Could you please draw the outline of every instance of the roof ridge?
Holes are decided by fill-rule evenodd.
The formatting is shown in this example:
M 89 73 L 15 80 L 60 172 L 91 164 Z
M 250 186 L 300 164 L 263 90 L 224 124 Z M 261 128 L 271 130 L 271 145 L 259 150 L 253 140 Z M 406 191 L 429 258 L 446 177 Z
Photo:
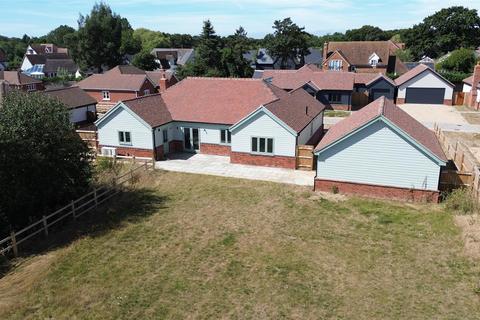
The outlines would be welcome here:
M 132 98 L 130 99 L 120 101 L 123 102 L 121 103 L 132 101 L 148 98 L 159 96 L 163 95 L 160 93 L 154 93 L 156 94 L 151 94 L 143 96 Z
M 45 90 L 45 92 L 52 92 L 66 89 L 79 88 L 79 86 L 78 85 L 75 85 L 67 87 L 53 88 Z
M 193 76 L 189 76 L 185 79 L 190 79 L 209 80 L 230 80 L 249 81 L 259 81 L 264 79 L 244 78 L 226 77 L 209 77 Z

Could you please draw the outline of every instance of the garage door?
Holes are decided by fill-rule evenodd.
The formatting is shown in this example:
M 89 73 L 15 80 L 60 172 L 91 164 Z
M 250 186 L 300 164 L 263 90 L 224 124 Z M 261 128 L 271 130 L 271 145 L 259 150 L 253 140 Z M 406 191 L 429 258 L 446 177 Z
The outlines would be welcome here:
M 445 88 L 407 88 L 406 93 L 406 103 L 432 104 L 443 104 L 445 92 Z

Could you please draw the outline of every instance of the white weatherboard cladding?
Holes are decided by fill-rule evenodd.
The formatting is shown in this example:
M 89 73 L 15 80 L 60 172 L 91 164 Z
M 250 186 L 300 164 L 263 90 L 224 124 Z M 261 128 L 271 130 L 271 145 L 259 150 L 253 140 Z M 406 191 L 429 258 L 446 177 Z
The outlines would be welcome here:
M 152 129 L 147 127 L 129 112 L 122 107 L 120 107 L 111 114 L 107 115 L 108 118 L 103 121 L 99 124 L 98 131 L 99 144 L 102 145 L 148 149 L 153 149 L 153 140 Z M 126 131 L 131 132 L 132 145 L 120 145 L 118 134 L 119 131 Z
M 219 124 L 195 123 L 191 122 L 175 122 L 170 125 L 169 136 L 169 140 L 184 140 L 183 129 L 185 127 L 198 128 L 200 136 L 200 143 L 220 144 L 220 129 L 227 129 L 231 126 L 227 125 Z
M 323 112 L 321 112 L 318 116 L 299 133 L 298 140 L 298 144 L 301 145 L 305 145 L 308 141 L 315 133 L 320 128 L 323 123 Z
M 244 123 L 232 133 L 232 141 L 231 148 L 232 152 L 251 153 L 251 137 L 259 137 L 274 138 L 274 155 L 294 157 L 296 156 L 296 136 L 291 133 L 274 120 L 268 115 L 263 112 L 260 112 Z
M 156 128 L 155 131 L 155 145 L 156 147 L 164 144 L 163 139 L 163 131 L 166 130 L 168 131 L 168 141 L 170 141 L 174 140 L 172 137 L 173 133 L 172 130 L 172 126 L 169 122 L 168 124 L 166 124 Z
M 477 89 L 477 95 L 476 102 L 480 102 L 480 89 Z
M 444 99 L 452 99 L 453 93 L 453 88 L 444 80 L 432 71 L 428 70 L 406 82 L 398 87 L 398 94 L 397 98 L 402 98 L 403 100 L 406 96 L 406 90 L 408 87 L 413 88 L 445 88 L 445 92 Z
M 376 121 L 346 139 L 326 150 L 318 155 L 317 170 L 317 177 L 323 179 L 406 188 L 437 190 L 440 171 L 440 166 L 433 160 L 382 121 Z
M 30 62 L 25 56 L 24 58 L 21 66 L 21 70 L 24 71 L 25 71 L 33 67 L 33 66 Z
M 463 84 L 463 88 L 462 92 L 463 92 L 467 93 L 471 91 L 472 87 L 471 85 L 465 83 Z
M 87 113 L 88 111 L 93 112 L 95 111 L 95 105 L 91 105 L 83 107 L 82 107 L 70 110 L 70 120 L 72 123 L 76 123 L 80 122 L 88 120 L 87 119 Z

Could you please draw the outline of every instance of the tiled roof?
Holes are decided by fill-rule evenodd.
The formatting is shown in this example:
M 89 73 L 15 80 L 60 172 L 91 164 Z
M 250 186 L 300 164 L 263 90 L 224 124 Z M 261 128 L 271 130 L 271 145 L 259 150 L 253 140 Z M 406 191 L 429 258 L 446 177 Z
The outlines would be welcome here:
M 233 124 L 237 122 L 260 106 L 278 99 L 278 98 L 272 90 L 263 80 L 258 79 L 216 78 L 188 77 L 165 91 L 162 96 L 174 120 L 196 122 L 226 124 Z
M 305 84 L 310 82 L 319 89 L 324 90 L 344 90 L 349 91 L 353 90 L 355 75 L 356 74 L 349 72 L 320 71 L 316 72 L 314 71 L 308 72 L 304 68 L 302 71 L 292 70 L 264 70 L 262 77 L 274 85 L 283 89 L 288 90 L 299 88 Z
M 35 54 L 25 55 L 25 57 L 29 60 L 32 65 L 39 64 L 45 64 L 47 60 L 47 59 L 54 60 L 66 60 L 71 59 L 68 54 L 64 53 L 49 53 L 47 54 Z
M 359 41 L 337 42 L 328 42 L 328 53 L 338 50 L 345 56 L 352 65 L 369 65 L 369 57 L 375 52 L 381 60 L 381 64 L 387 65 L 388 63 L 389 56 L 399 49 L 399 48 L 396 44 L 389 40 L 390 41 Z
M 123 105 L 124 104 L 153 128 L 164 124 L 173 120 L 170 113 L 166 106 L 166 105 L 160 94 L 153 94 L 155 95 L 150 95 L 139 98 L 123 101 Z
M 174 73 L 172 70 L 168 69 L 169 70 L 162 70 L 150 71 L 146 71 L 147 76 L 148 76 L 154 85 L 158 87 L 159 85 L 159 80 L 163 77 L 164 77 L 169 81 L 174 77 L 175 77 Z
M 434 73 L 441 78 L 452 87 L 454 86 L 452 83 L 443 77 L 434 70 L 423 64 L 421 64 L 402 75 L 395 80 L 396 85 L 399 86 L 412 79 L 424 72 L 428 70 Z
M 194 59 L 194 49 L 188 48 L 155 48 L 150 52 L 155 56 L 160 59 L 165 57 L 165 55 L 172 54 L 172 53 L 176 55 L 177 61 L 176 60 L 177 65 L 184 65 Z
M 473 75 L 472 75 L 468 77 L 464 79 L 463 78 L 463 82 L 471 86 L 472 86 L 473 79 Z
M 97 103 L 95 99 L 89 95 L 87 93 L 77 86 L 61 88 L 43 91 L 43 93 L 47 95 L 57 99 L 63 103 L 68 107 L 72 109 L 79 107 L 90 105 L 94 105 Z
M 374 101 L 345 119 L 339 122 L 330 128 L 327 133 L 315 148 L 315 151 L 319 151 L 330 145 L 378 117 L 382 116 L 389 120 L 415 141 L 443 161 L 448 161 L 434 133 L 389 100 L 384 97 L 381 97 Z
M 78 83 L 79 87 L 85 90 L 114 90 L 137 91 L 141 88 L 145 81 L 151 81 L 143 70 L 133 67 L 118 66 L 102 74 L 94 74 L 83 80 Z M 142 73 L 138 73 L 139 69 Z M 126 73 L 131 72 L 133 73 Z
M 302 131 L 316 116 L 325 109 L 324 105 L 301 88 L 299 88 L 283 95 L 277 100 L 264 105 L 265 107 L 275 115 L 298 133 Z
M 355 84 L 362 84 L 366 86 L 368 86 L 380 79 L 384 79 L 388 82 L 394 86 L 396 86 L 395 82 L 387 76 L 380 73 L 355 73 Z
M 0 80 L 4 80 L 8 82 L 10 85 L 21 86 L 19 85 L 35 84 L 42 83 L 42 81 L 26 75 L 18 71 L 0 71 Z
M 78 67 L 72 59 L 47 59 L 44 67 L 43 69 L 43 73 L 56 72 L 60 70 L 65 70 L 71 73 L 77 72 L 78 68 Z

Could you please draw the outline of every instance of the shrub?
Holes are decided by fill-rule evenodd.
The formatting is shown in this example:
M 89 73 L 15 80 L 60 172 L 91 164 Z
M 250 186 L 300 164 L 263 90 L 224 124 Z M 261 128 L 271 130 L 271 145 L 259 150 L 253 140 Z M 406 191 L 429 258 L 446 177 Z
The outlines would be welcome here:
M 478 209 L 478 205 L 477 201 L 474 197 L 472 191 L 468 188 L 461 188 L 453 190 L 450 194 L 448 194 L 445 201 L 445 205 L 447 209 L 453 212 L 463 214 L 471 214 L 476 213 Z
M 335 185 L 331 187 L 331 192 L 334 194 L 338 194 L 339 192 L 339 190 L 338 186 Z

